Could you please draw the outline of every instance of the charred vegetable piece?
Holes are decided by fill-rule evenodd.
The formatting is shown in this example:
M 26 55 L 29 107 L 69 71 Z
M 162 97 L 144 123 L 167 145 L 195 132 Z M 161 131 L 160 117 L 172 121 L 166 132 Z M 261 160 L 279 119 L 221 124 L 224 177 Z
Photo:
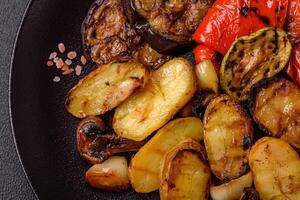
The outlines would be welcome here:
M 197 142 L 191 139 L 186 139 L 176 146 L 165 155 L 162 165 L 161 175 L 160 190 L 160 200 L 203 200 L 208 198 L 208 192 L 210 177 L 210 169 L 206 164 L 206 160 L 205 149 Z
M 207 61 L 200 62 L 200 63 L 196 65 L 196 73 L 198 84 L 200 90 L 211 90 L 215 93 L 218 94 L 219 88 L 219 81 L 218 76 L 216 72 L 213 63 L 209 60 L 205 60 Z
M 247 187 L 249 188 L 245 188 L 243 194 L 241 195 L 240 200 L 260 200 L 258 192 L 253 188 Z
M 175 58 L 166 63 L 157 70 L 152 73 L 149 81 L 144 90 L 132 96 L 123 103 L 116 109 L 113 122 L 113 127 L 116 133 L 121 136 L 130 139 L 138 141 L 144 140 L 145 138 L 168 122 L 192 97 L 196 89 L 196 82 L 191 63 L 182 58 Z
M 186 138 L 190 138 L 198 142 L 203 139 L 203 128 L 201 120 L 197 118 L 180 118 L 182 119 L 177 119 L 170 122 L 158 131 L 148 143 L 141 148 L 131 161 L 129 171 L 129 175 L 132 186 L 136 192 L 142 193 L 146 193 L 154 191 L 159 189 L 160 178 L 159 175 L 161 169 L 160 165 L 166 152 L 170 151 L 173 148 Z
M 252 173 L 253 171 L 255 187 L 259 194 L 261 200 L 287 199 L 292 200 L 296 200 L 300 199 L 300 161 L 299 156 L 295 150 L 287 143 L 282 140 L 275 138 L 268 137 L 264 137 L 256 142 L 251 149 L 249 157 L 249 162 Z
M 136 151 L 142 147 L 145 143 L 145 141 L 141 142 L 137 142 L 125 139 L 112 133 L 107 133 L 106 127 L 101 119 L 96 117 L 90 117 L 83 120 L 79 125 L 77 129 L 77 147 L 80 154 L 84 159 L 93 164 L 100 163 L 107 159 L 114 154 L 126 152 Z
M 210 193 L 213 200 L 235 200 L 239 199 L 242 194 L 244 190 L 244 188 L 253 186 L 252 185 L 253 179 L 252 174 L 253 173 L 249 172 L 248 173 L 244 175 L 239 178 L 235 179 L 221 185 L 217 186 L 211 186 L 210 189 Z
M 207 106 L 211 100 L 218 96 L 218 95 L 213 92 L 210 90 L 202 90 L 198 92 L 197 92 L 195 96 L 193 97 L 192 102 L 191 108 L 191 112 L 193 115 L 194 116 L 201 118 L 203 117 L 205 111 Z
M 91 72 L 91 73 L 81 80 L 79 82 L 69 93 L 67 97 L 66 103 L 66 107 L 69 112 L 76 117 L 81 118 L 88 116 L 99 115 L 111 110 L 120 104 L 134 92 L 140 88 L 144 86 L 147 80 L 148 76 L 147 70 L 141 64 L 133 62 L 127 63 L 116 63 L 104 65 Z
M 287 34 L 282 30 L 278 28 L 271 28 L 262 29 L 248 36 L 241 37 L 233 44 L 228 52 L 223 59 L 221 67 L 221 84 L 224 90 L 231 96 L 236 99 L 243 101 L 248 99 L 251 86 L 263 79 L 268 78 L 273 76 L 283 69 L 289 60 L 291 52 L 291 45 L 287 37 Z
M 264 80 L 260 82 L 252 88 L 251 92 L 250 105 L 250 110 L 254 120 L 258 124 L 260 128 L 268 134 L 282 139 L 300 150 L 300 88 L 293 83 L 285 79 L 281 78 L 276 78 L 274 79 L 270 79 Z
M 251 0 L 253 1 L 245 0 L 216 0 L 211 8 L 200 24 L 193 36 L 193 39 L 211 49 L 225 55 L 228 50 L 234 41 L 239 37 L 250 34 L 264 27 L 276 27 L 283 28 L 286 18 L 289 1 L 287 0 Z
M 86 173 L 85 178 L 87 183 L 91 186 L 95 188 L 110 191 L 117 191 L 126 190 L 129 186 L 128 172 L 128 168 L 127 161 L 125 157 L 119 157 L 115 156 L 117 157 L 112 157 L 104 162 L 100 164 L 97 164 L 91 167 Z
M 134 0 L 134 4 L 138 13 L 148 20 L 151 27 L 154 31 L 171 40 L 179 42 L 187 42 L 191 41 L 191 37 L 193 33 L 197 27 L 199 23 L 205 15 L 212 4 L 214 0 L 187 0 L 179 1 L 173 0 L 169 1 L 153 0 Z
M 223 181 L 228 181 L 239 177 L 247 171 L 248 167 L 248 156 L 252 142 L 253 134 L 253 128 L 251 120 L 247 113 L 239 103 L 227 96 L 223 95 L 218 97 L 217 97 L 210 102 L 204 114 L 204 140 L 212 172 L 213 172 L 216 177 Z
M 154 70 L 156 70 L 160 67 L 165 63 L 171 59 L 169 56 L 163 55 L 154 50 L 149 44 L 145 44 L 138 50 L 136 55 L 136 59 L 145 66 L 149 67 Z
M 128 4 L 128 0 L 96 0 L 91 7 L 89 11 L 88 15 L 83 23 L 82 28 L 83 41 L 85 50 L 94 63 L 101 64 L 105 64 L 114 61 L 125 61 L 130 59 L 133 51 L 137 48 L 140 43 L 141 39 L 136 30 L 134 29 L 131 14 L 130 12 L 132 12 L 126 4 Z

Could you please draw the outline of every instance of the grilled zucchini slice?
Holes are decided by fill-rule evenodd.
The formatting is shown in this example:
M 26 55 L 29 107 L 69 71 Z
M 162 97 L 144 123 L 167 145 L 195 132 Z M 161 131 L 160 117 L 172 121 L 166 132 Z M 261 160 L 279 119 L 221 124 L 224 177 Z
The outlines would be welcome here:
M 207 199 L 208 195 L 209 182 L 210 178 L 210 170 L 206 163 L 205 149 L 197 142 L 191 139 L 186 139 L 176 146 L 166 154 L 163 161 L 161 173 L 160 194 L 160 200 L 202 200 Z
M 282 140 L 275 138 L 267 137 L 263 137 L 255 143 L 251 149 L 249 157 L 249 162 L 251 170 L 254 176 L 254 182 L 256 189 L 259 193 L 261 200 L 276 200 L 274 199 L 283 200 L 287 199 L 292 200 L 300 200 L 300 161 L 299 156 L 297 153 L 289 144 Z
M 216 177 L 223 181 L 228 181 L 239 177 L 247 171 L 248 167 L 248 155 L 251 146 L 253 135 L 253 128 L 251 120 L 246 112 L 238 102 L 231 98 L 225 95 L 222 95 L 211 100 L 204 114 L 204 140 L 211 169 Z
M 268 134 L 272 136 L 280 138 L 297 148 L 300 149 L 300 88 L 293 83 L 285 79 L 281 78 L 274 78 L 261 81 L 252 88 L 249 107 L 253 118 L 260 128 Z
M 117 108 L 114 115 L 113 124 L 113 128 L 117 134 L 123 137 L 137 141 L 143 140 L 170 120 L 192 97 L 196 89 L 196 80 L 191 63 L 183 58 L 175 58 L 165 64 L 157 70 L 152 73 L 148 84 L 146 85 L 144 90 L 132 96 Z
M 104 65 L 99 67 L 81 80 L 79 82 L 75 87 L 71 89 L 67 97 L 65 105 L 69 113 L 76 117 L 80 118 L 84 118 L 88 116 L 100 115 L 116 107 L 131 95 L 135 91 L 139 88 L 144 86 L 148 76 L 147 70 L 141 64 L 134 62 L 129 62 L 127 63 L 116 63 Z
M 282 29 L 269 27 L 269 28 L 262 29 L 248 36 L 241 37 L 235 42 L 233 44 L 223 59 L 221 66 L 220 76 L 222 88 L 226 91 L 226 93 L 236 99 L 243 101 L 248 99 L 250 89 L 252 85 L 265 78 L 268 78 L 273 76 L 283 69 L 289 60 L 292 48 L 286 33 Z
M 198 142 L 203 139 L 203 128 L 201 120 L 197 118 L 183 118 L 172 121 L 159 130 L 149 142 L 141 148 L 131 161 L 129 171 L 129 175 L 131 183 L 136 192 L 145 193 L 151 192 L 159 189 L 159 180 L 160 166 L 164 156 L 166 152 L 170 151 L 174 147 L 186 138 L 190 138 Z

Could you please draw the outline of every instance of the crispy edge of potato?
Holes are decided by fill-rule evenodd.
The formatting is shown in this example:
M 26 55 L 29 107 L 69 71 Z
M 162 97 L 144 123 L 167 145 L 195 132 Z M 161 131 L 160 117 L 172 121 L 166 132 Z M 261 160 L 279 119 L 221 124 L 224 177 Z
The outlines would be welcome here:
M 203 125 L 200 119 L 195 117 L 189 117 L 187 118 L 181 118 L 173 120 L 168 123 L 159 130 L 135 155 L 131 160 L 129 168 L 129 176 L 132 186 L 136 192 L 141 193 L 147 193 L 152 192 L 159 189 L 159 176 L 161 164 L 164 154 L 178 144 L 182 140 L 185 138 L 191 138 L 196 141 L 203 141 Z M 187 130 L 187 128 L 180 132 L 180 138 L 178 134 L 174 134 L 183 124 L 188 125 L 187 122 L 189 122 L 189 128 L 191 127 L 190 120 L 197 124 L 194 129 L 196 131 Z M 165 142 L 161 143 L 166 139 L 170 139 L 166 142 L 170 142 L 172 140 L 176 141 L 175 144 L 169 145 L 168 150 L 164 151 L 165 147 L 161 147 L 167 143 Z M 153 158 L 153 156 L 158 157 L 159 163 L 156 163 L 158 158 Z M 154 166 L 152 169 L 152 164 Z M 172 137 L 172 139 L 168 137 Z
M 296 189 L 298 189 L 297 194 L 296 192 L 297 197 L 300 197 L 300 161 L 298 153 L 286 142 L 280 139 L 272 137 L 263 137 L 256 142 L 252 147 L 249 156 L 249 162 L 250 168 L 253 174 L 254 182 L 255 187 L 259 194 L 261 200 L 273 199 L 272 195 L 274 195 L 274 185 L 272 188 L 272 194 L 265 194 L 266 187 L 268 187 L 270 183 L 270 180 L 265 183 L 267 184 L 263 184 L 259 181 L 265 180 L 265 177 L 259 177 L 255 168 L 257 167 L 257 163 L 267 165 L 274 164 L 269 162 L 270 156 L 264 155 L 272 153 L 269 147 L 271 143 L 275 144 L 289 152 L 289 159 L 292 158 L 297 161 L 298 167 L 298 174 L 297 172 L 299 182 L 295 182 L 297 183 Z M 274 177 L 274 169 L 269 172 L 273 175 L 268 177 L 275 178 L 274 182 L 278 184 L 280 188 L 279 191 L 285 198 L 290 198 L 290 197 L 283 193 L 282 188 L 282 183 L 278 180 L 278 176 Z M 291 185 L 286 186 L 291 190 Z M 289 180 L 294 177 L 288 176 Z M 286 156 L 282 159 L 286 159 L 288 155 L 284 155 Z M 290 166 L 286 166 L 287 169 L 290 169 Z M 291 198 L 293 200 L 297 200 L 298 199 Z M 282 149 L 281 151 L 280 153 L 282 153 Z M 286 171 L 282 173 L 286 173 Z
M 248 173 L 236 179 L 234 179 L 228 182 L 221 185 L 215 186 L 211 186 L 210 189 L 210 193 L 213 200 L 235 200 L 237 199 L 243 194 L 244 188 L 252 186 L 253 180 L 252 172 L 250 170 Z
M 174 200 L 168 197 L 170 190 L 175 189 L 173 188 L 177 186 L 170 182 L 170 180 L 172 175 L 173 163 L 172 163 L 177 156 L 181 153 L 185 151 L 197 153 L 203 165 L 204 166 L 203 171 L 207 176 L 206 184 L 205 182 L 206 187 L 201 189 L 203 189 L 203 193 L 204 199 L 207 199 L 209 191 L 210 174 L 210 170 L 206 162 L 207 162 L 205 149 L 197 142 L 194 140 L 190 138 L 184 140 L 177 145 L 165 154 L 164 158 L 162 162 L 162 166 L 160 172 L 160 199 L 163 200 Z M 190 187 L 191 189 L 194 185 L 188 185 L 185 187 Z M 183 174 L 179 173 L 178 176 L 182 175 Z M 196 200 L 199 197 L 195 197 Z
M 248 116 L 247 112 L 242 106 L 239 102 L 227 95 L 220 95 L 211 100 L 206 109 L 205 112 L 203 120 L 204 130 L 204 142 L 210 164 L 210 165 L 212 172 L 218 179 L 228 181 L 237 178 L 241 175 L 243 174 L 249 169 L 248 164 L 248 157 L 251 145 L 252 145 L 253 137 L 254 130 L 251 118 Z M 245 124 L 244 128 L 245 130 L 244 132 L 245 134 L 243 138 L 241 138 L 241 143 L 234 142 L 238 145 L 241 145 L 244 151 L 247 151 L 245 156 L 247 156 L 243 158 L 242 166 L 241 164 L 239 175 L 227 177 L 223 177 L 223 174 L 222 176 L 217 174 L 214 170 L 211 165 L 210 156 L 210 151 L 207 144 L 207 128 L 208 120 L 210 120 L 210 115 L 215 112 L 216 112 L 216 110 L 215 106 L 219 104 L 227 104 L 228 101 L 230 104 L 230 106 L 234 106 L 234 108 L 240 115 L 244 120 Z M 224 117 L 224 114 L 221 116 Z M 224 172 L 223 170 L 221 174 Z
M 140 93 L 137 93 L 129 98 L 118 107 L 115 112 L 113 122 L 113 128 L 116 133 L 121 136 L 125 138 L 137 141 L 143 140 L 151 134 L 166 124 L 193 96 L 196 91 L 196 79 L 193 68 L 192 64 L 187 60 L 183 58 L 178 57 L 171 60 L 166 63 L 161 67 L 157 70 L 151 73 L 151 76 L 143 91 L 140 91 Z M 188 84 L 190 88 L 186 90 L 186 92 L 182 95 L 180 99 L 178 98 L 176 103 L 172 109 L 170 109 L 168 113 L 165 113 L 165 116 L 160 118 L 161 119 L 155 118 L 150 119 L 158 122 L 152 123 L 150 128 L 144 128 L 144 133 L 142 134 L 138 133 L 137 135 L 137 130 L 129 130 L 128 127 L 124 129 L 124 120 L 121 124 L 119 121 L 120 117 L 123 121 L 124 116 L 118 116 L 122 110 L 120 109 L 127 109 L 128 104 L 131 105 L 132 101 L 135 102 L 138 97 L 146 92 L 151 92 L 156 91 L 155 95 L 160 96 L 165 96 L 165 94 L 162 94 L 161 89 L 156 83 L 158 81 L 156 76 L 161 76 L 161 74 L 167 73 L 162 71 L 166 70 L 164 66 L 171 68 L 168 66 L 173 64 L 178 65 L 179 61 L 181 66 L 182 64 L 190 76 L 190 83 Z M 139 112 L 139 116 L 142 116 L 142 122 L 149 121 L 149 118 L 145 117 L 145 112 L 148 116 L 151 111 L 156 110 L 153 105 L 153 100 L 151 103 L 150 109 L 146 109 L 141 115 Z M 129 113 L 133 116 L 131 119 L 136 118 L 133 114 Z
M 78 118 L 84 118 L 88 116 L 98 115 L 103 114 L 108 111 L 116 107 L 124 101 L 133 93 L 140 88 L 143 88 L 147 82 L 148 78 L 148 71 L 144 68 L 142 64 L 131 61 L 126 63 L 112 63 L 100 66 L 96 69 L 91 72 L 77 83 L 68 93 L 66 99 L 65 103 L 65 107 L 68 112 L 74 116 Z M 130 80 L 132 80 L 131 88 L 124 87 L 129 90 L 124 92 L 120 89 L 119 94 L 124 96 L 120 97 L 121 96 L 116 96 L 116 92 L 111 91 L 107 96 L 108 97 L 103 99 L 102 105 L 98 106 L 102 109 L 97 109 L 97 111 L 90 111 L 87 114 L 86 111 L 80 110 L 74 111 L 71 105 L 74 98 L 78 98 L 76 94 L 81 87 L 86 87 L 85 84 L 93 79 L 98 76 L 103 76 L 103 73 L 107 73 L 107 71 L 112 70 L 116 70 L 112 67 L 118 67 L 116 71 L 121 71 L 120 68 L 124 67 L 123 66 L 130 67 L 127 69 L 134 68 L 130 70 L 141 70 L 141 77 L 127 77 L 123 82 Z M 107 87 L 107 91 L 111 90 L 115 90 L 115 85 L 110 85 L 108 81 L 105 83 Z M 120 78 L 124 78 L 127 72 L 123 75 L 118 73 L 115 78 L 119 79 Z M 90 101 L 88 99 L 86 100 L 79 104 L 86 104 Z M 99 92 L 99 94 L 101 97 L 103 93 Z M 88 89 L 86 93 L 90 92 Z M 134 67 L 131 65 L 135 65 Z M 79 106 L 80 108 L 83 106 Z M 105 78 L 107 77 L 102 77 Z

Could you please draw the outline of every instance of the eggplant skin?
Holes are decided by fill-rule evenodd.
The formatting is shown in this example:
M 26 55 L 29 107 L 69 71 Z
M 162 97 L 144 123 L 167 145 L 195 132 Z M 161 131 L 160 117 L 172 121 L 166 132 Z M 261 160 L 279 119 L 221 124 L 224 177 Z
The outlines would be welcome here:
M 141 41 L 141 38 L 133 26 L 132 23 L 131 11 L 127 5 L 129 0 L 96 0 L 92 5 L 82 25 L 82 36 L 84 49 L 87 56 L 89 58 L 94 62 L 98 64 L 104 64 L 116 61 L 126 61 L 130 59 L 132 54 L 139 45 Z
M 263 80 L 254 85 L 250 91 L 249 108 L 251 114 L 258 127 L 267 134 L 271 136 L 279 138 L 287 142 L 296 148 L 300 149 L 300 88 L 295 84 L 283 78 L 279 78 L 275 77 L 277 78 L 272 78 Z
M 244 101 L 248 100 L 251 87 L 256 83 L 263 79 L 272 77 L 282 70 L 285 67 L 289 60 L 292 48 L 291 44 L 285 31 L 279 28 L 268 27 L 260 30 L 248 36 L 241 37 L 234 42 L 222 61 L 220 73 L 220 81 L 222 87 L 228 95 L 240 101 Z
M 253 127 L 251 118 L 246 111 L 238 102 L 226 95 L 222 95 L 211 100 L 205 112 L 203 121 L 204 127 L 204 141 L 211 169 L 215 176 L 222 181 L 226 182 L 239 177 L 245 173 L 249 169 L 248 162 L 248 156 L 253 138 Z
M 192 41 L 192 35 L 212 4 L 213 4 L 214 0 L 193 0 L 171 1 L 145 0 L 133 0 L 135 8 L 140 15 L 147 19 L 153 31 L 167 38 L 167 39 L 182 43 Z

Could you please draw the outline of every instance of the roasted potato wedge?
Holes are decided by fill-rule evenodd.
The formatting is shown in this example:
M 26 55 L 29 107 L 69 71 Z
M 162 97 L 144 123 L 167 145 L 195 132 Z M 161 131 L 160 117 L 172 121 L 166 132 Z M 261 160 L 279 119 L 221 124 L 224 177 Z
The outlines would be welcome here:
M 182 58 L 175 58 L 165 64 L 151 74 L 151 79 L 147 85 L 146 85 L 144 90 L 132 96 L 116 109 L 113 121 L 113 127 L 116 133 L 125 138 L 139 141 L 143 140 L 170 120 L 192 97 L 196 89 L 196 84 L 195 77 L 191 63 Z
M 255 85 L 251 90 L 250 97 L 250 104 L 249 104 L 251 115 L 252 113 L 253 118 L 258 125 L 258 127 L 268 134 L 279 138 L 284 140 L 295 147 L 300 149 L 300 88 L 295 84 L 285 79 L 281 78 L 273 78 L 264 80 Z
M 217 186 L 211 186 L 210 189 L 210 193 L 213 200 L 238 200 L 241 196 L 243 194 L 244 188 L 251 187 L 252 185 L 253 179 L 252 172 L 248 172 L 248 173 L 244 175 L 239 178 L 235 179 L 221 185 Z
M 211 100 L 204 114 L 204 139 L 205 145 L 208 155 L 208 157 L 212 171 L 216 177 L 223 181 L 227 181 L 236 178 L 245 173 L 248 168 L 248 158 L 253 136 L 253 126 L 250 118 L 240 104 L 231 98 L 225 95 L 222 95 Z
M 104 162 L 100 164 L 97 164 L 91 167 L 86 173 L 85 178 L 87 183 L 91 186 L 95 188 L 96 188 L 109 191 L 116 191 L 125 190 L 129 187 L 128 170 L 127 159 L 124 157 L 115 156 L 110 158 Z
M 203 139 L 203 128 L 201 120 L 197 118 L 181 118 L 170 122 L 158 131 L 150 141 L 143 146 L 133 158 L 131 161 L 129 169 L 129 177 L 132 185 L 136 192 L 142 193 L 146 193 L 154 191 L 158 189 L 160 181 L 159 177 L 161 162 L 166 152 L 167 152 L 186 138 L 190 138 L 198 142 Z
M 124 101 L 127 98 L 135 91 L 139 88 L 144 86 L 148 77 L 146 69 L 141 64 L 133 62 L 126 63 L 115 63 L 102 66 L 93 71 L 78 83 L 69 93 L 65 104 L 67 109 L 70 113 L 76 117 L 81 118 L 88 116 L 99 115 L 104 113 L 114 108 Z
M 186 139 L 172 149 L 168 152 L 166 154 L 162 163 L 160 189 L 160 200 L 202 200 L 207 199 L 208 195 L 208 191 L 210 178 L 210 170 L 206 163 L 206 158 L 205 149 L 197 142 L 191 139 Z
M 297 153 L 289 144 L 282 140 L 275 138 L 267 137 L 263 137 L 255 143 L 250 152 L 249 159 L 250 168 L 253 173 L 255 186 L 259 194 L 261 200 L 271 200 L 278 199 L 287 200 L 285 199 L 294 200 L 300 200 L 300 161 L 299 156 Z

